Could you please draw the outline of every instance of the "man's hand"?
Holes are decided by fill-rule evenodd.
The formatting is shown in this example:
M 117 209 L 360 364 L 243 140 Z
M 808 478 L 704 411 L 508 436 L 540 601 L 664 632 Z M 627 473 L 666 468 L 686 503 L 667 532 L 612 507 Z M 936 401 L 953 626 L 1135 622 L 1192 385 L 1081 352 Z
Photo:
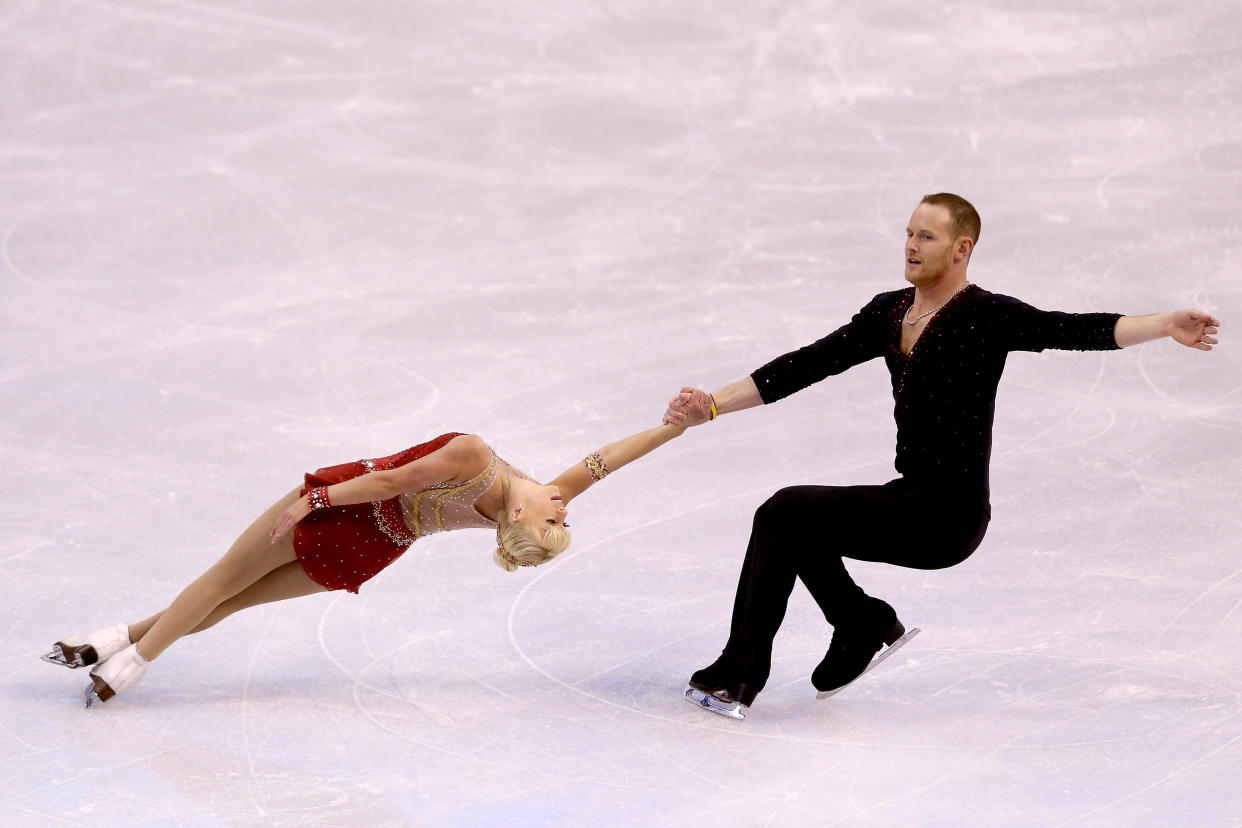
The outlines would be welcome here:
M 710 419 L 711 398 L 708 393 L 698 389 L 686 387 L 670 400 L 663 419 L 663 424 L 691 426 L 698 425 Z
M 1217 334 L 1220 321 L 1205 312 L 1194 309 L 1182 309 L 1171 313 L 1168 325 L 1168 335 L 1179 343 L 1200 350 L 1209 351 L 1218 343 Z
M 1210 351 L 1218 342 L 1216 337 L 1220 321 L 1206 312 L 1195 309 L 1180 310 L 1140 316 L 1121 316 L 1117 322 L 1114 334 L 1117 345 L 1123 348 L 1168 336 L 1183 345 L 1202 351 Z

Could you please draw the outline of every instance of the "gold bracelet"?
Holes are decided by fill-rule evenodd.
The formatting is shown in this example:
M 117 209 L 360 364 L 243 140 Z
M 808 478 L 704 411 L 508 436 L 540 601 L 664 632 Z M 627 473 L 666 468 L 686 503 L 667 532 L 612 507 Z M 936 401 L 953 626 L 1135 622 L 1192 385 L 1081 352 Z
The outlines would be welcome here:
M 598 482 L 610 473 L 601 456 L 596 451 L 584 458 L 584 464 L 589 474 L 594 482 Z

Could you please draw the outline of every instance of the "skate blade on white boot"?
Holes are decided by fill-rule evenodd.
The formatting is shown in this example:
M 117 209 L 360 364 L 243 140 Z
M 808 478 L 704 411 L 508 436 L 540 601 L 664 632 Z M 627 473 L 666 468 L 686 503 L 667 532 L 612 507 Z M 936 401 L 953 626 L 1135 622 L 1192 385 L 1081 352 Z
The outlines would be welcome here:
M 95 667 L 91 672 L 91 683 L 84 689 L 84 706 L 89 709 L 96 701 L 107 702 L 117 694 L 126 690 L 142 679 L 150 663 L 138 653 L 136 645 L 131 644 L 111 658 Z
M 745 719 L 745 711 L 749 708 L 739 701 L 720 698 L 714 695 L 706 693 L 693 687 L 687 687 L 684 696 L 686 701 L 700 708 L 719 715 L 739 720 Z
M 818 692 L 816 698 L 821 699 L 829 698 L 843 690 L 872 670 L 920 632 L 920 628 L 912 628 L 880 652 L 868 665 L 858 677 L 842 686 L 829 690 Z
M 87 634 L 69 637 L 54 644 L 49 652 L 40 657 L 47 662 L 74 669 L 92 665 L 106 660 L 130 645 L 128 626 L 124 624 L 117 624 Z

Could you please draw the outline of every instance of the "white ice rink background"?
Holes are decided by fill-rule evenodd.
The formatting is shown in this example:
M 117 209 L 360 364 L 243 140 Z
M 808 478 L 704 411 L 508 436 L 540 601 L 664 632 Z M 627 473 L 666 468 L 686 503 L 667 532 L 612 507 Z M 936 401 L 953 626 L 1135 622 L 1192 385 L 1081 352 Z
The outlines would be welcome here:
M 1234 342 L 1242 245 L 1242 7 L 1237 0 L 871 2 L 245 2 L 0 2 L 0 444 L 1 822 L 6 825 L 222 826 L 227 825 L 1242 825 L 1242 521 L 1239 517 L 1242 359 Z M 508 574 L 493 566 L 485 532 L 426 539 L 363 589 L 250 610 L 171 648 L 133 691 L 89 712 L 78 701 L 86 676 L 37 661 L 55 638 L 155 612 L 211 563 L 252 518 L 316 466 L 390 453 L 448 430 L 479 432 L 508 460 L 547 480 L 597 446 L 654 423 L 681 384 L 717 387 L 837 326 L 875 293 L 900 287 L 904 222 L 924 192 L 961 192 L 984 216 L 971 280 L 1048 309 L 1142 313 L 1199 305 L 1223 318 L 1222 346 L 1208 355 L 1162 341 L 1115 353 L 1014 354 L 997 400 L 991 532 L 966 564 L 935 574 L 854 563 L 856 580 L 925 631 L 896 658 L 831 701 L 817 702 L 808 678 L 831 634 L 803 588 L 795 589 L 769 685 L 742 724 L 685 705 L 684 680 L 720 651 L 753 509 L 783 484 L 881 482 L 891 477 L 894 434 L 887 374 L 876 361 L 777 404 L 698 428 L 592 490 L 571 508 L 575 546 L 552 566 Z M 917 546 L 923 526 L 893 525 L 875 534 Z

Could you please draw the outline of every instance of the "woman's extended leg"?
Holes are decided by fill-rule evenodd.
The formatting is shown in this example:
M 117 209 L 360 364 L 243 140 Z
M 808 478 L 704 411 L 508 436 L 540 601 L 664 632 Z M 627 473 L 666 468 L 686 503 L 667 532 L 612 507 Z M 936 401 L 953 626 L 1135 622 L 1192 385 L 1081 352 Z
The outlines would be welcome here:
M 143 621 L 131 628 L 131 634 L 142 632 L 139 653 L 146 661 L 155 659 L 178 638 L 199 628 L 211 613 L 261 579 L 292 562 L 297 563 L 290 532 L 273 544 L 269 538 L 269 532 L 274 522 L 299 495 L 299 490 L 295 489 L 273 505 L 246 529 L 223 557 L 178 595 L 169 607 L 155 618 L 146 630 L 136 629 L 147 624 Z
M 194 634 L 206 630 L 237 611 L 254 606 L 327 591 L 325 587 L 311 580 L 297 561 L 293 561 L 276 568 L 245 589 L 218 605 L 193 629 L 186 634 Z M 129 627 L 131 642 L 138 642 L 162 615 L 163 611 Z
M 296 597 L 328 591 L 325 587 L 310 579 L 300 563 L 295 560 L 277 568 L 244 590 L 213 609 L 204 620 L 190 632 L 195 633 L 208 629 L 237 611 L 262 604 L 276 602 Z

